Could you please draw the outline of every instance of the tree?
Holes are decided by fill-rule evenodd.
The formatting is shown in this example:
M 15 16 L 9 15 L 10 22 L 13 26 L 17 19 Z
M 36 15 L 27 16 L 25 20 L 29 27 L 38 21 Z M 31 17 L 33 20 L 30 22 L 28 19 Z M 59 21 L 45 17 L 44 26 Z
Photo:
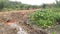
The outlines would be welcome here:
M 0 0 L 0 10 L 3 9 L 3 2 L 4 1 Z
M 0 9 L 1 11 L 4 7 L 4 4 L 9 0 L 0 0 Z
M 56 7 L 60 7 L 60 1 L 56 0 Z
M 42 8 L 46 8 L 46 4 L 44 4 L 43 3 Z

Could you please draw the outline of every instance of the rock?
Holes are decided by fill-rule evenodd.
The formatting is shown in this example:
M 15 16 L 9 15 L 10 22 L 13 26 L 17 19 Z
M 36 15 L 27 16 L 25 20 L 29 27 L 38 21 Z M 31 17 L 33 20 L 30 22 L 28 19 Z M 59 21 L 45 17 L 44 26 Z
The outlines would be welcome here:
M 0 23 L 1 24 L 0 27 L 0 34 L 17 34 L 17 30 L 15 29 L 10 28 L 9 26 L 4 24 Z

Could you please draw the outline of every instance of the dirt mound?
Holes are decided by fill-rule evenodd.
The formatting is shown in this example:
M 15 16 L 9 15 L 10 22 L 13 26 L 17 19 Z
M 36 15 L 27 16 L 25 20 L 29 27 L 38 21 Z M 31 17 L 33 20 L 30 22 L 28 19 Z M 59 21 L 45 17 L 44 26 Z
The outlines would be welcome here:
M 17 34 L 18 31 L 19 31 L 19 28 L 25 29 L 23 31 L 21 31 L 21 29 L 20 29 L 20 32 L 23 32 L 24 31 L 24 32 L 27 32 L 28 34 L 47 34 L 45 31 L 42 31 L 42 30 L 36 30 L 36 29 L 34 29 L 33 27 L 26 23 L 27 22 L 28 18 L 27 18 L 28 16 L 27 16 L 28 12 L 23 13 L 23 12 L 10 12 L 10 13 L 5 13 L 4 15 L 3 13 L 0 14 L 0 34 Z M 10 26 L 13 26 L 13 27 Z M 15 25 L 16 24 L 16 25 Z M 17 26 L 18 26 L 18 27 Z M 21 27 L 20 27 L 21 26 Z M 13 28 L 14 27 L 14 28 Z

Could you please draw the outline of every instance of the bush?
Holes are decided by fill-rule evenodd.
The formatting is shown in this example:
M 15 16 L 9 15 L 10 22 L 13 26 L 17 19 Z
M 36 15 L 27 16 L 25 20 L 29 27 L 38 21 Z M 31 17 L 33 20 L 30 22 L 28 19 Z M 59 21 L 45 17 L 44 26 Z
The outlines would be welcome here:
M 48 9 L 44 10 L 38 10 L 30 15 L 30 18 L 31 24 L 35 24 L 41 27 L 49 27 L 50 25 L 50 27 L 54 26 L 57 20 L 60 20 L 60 12 L 54 11 L 51 9 Z

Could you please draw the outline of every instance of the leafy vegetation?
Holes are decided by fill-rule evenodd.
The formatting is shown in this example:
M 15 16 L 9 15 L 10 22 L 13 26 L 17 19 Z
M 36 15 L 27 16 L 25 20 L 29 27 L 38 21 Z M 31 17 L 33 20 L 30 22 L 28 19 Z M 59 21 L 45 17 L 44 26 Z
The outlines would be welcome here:
M 13 1 L 15 2 L 7 0 L 0 0 L 0 10 L 3 10 L 1 9 L 6 10 L 23 10 L 28 9 L 26 10 L 31 9 L 35 9 L 40 7 L 41 6 L 33 5 L 23 4 L 20 2 Z
M 52 32 L 52 34 L 55 34 L 55 32 Z
M 30 18 L 31 24 L 35 24 L 44 28 L 45 27 L 46 28 L 47 27 L 51 27 L 55 25 L 58 20 L 59 23 L 60 17 L 60 10 L 58 9 L 53 10 L 55 9 L 41 9 L 43 10 L 38 10 L 30 15 Z
M 15 2 L 7 0 L 0 0 L 0 10 L 23 10 L 28 9 L 26 10 L 30 9 L 34 9 L 45 8 L 56 8 L 54 7 L 59 8 L 60 6 L 60 1 L 58 1 L 56 0 L 56 5 L 55 3 L 51 4 L 47 4 L 39 5 L 35 5 L 23 4 L 20 2 L 15 1 Z

